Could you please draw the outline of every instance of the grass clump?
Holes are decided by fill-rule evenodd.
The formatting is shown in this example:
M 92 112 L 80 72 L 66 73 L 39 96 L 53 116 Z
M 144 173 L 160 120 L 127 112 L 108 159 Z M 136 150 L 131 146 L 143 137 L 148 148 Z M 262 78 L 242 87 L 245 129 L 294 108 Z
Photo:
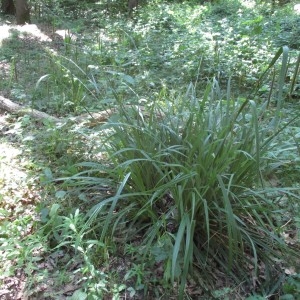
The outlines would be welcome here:
M 88 175 L 103 172 L 114 182 L 120 183 L 113 196 L 103 199 L 90 210 L 83 232 L 92 226 L 102 243 L 118 240 L 127 245 L 134 244 L 136 253 L 140 260 L 150 262 L 149 257 L 163 267 L 163 281 L 178 285 L 179 298 L 183 298 L 186 282 L 195 282 L 205 291 L 216 291 L 214 281 L 215 273 L 226 274 L 231 284 L 254 280 L 260 276 L 264 277 L 266 283 L 272 285 L 280 272 L 279 263 L 284 255 L 289 256 L 294 250 L 289 248 L 280 234 L 281 222 L 280 214 L 284 214 L 280 198 L 294 196 L 292 190 L 271 186 L 268 182 L 272 161 L 270 153 L 277 143 L 278 134 L 284 129 L 278 127 L 278 113 L 280 105 L 274 117 L 266 108 L 267 103 L 260 104 L 248 99 L 231 99 L 228 87 L 226 100 L 219 97 L 217 81 L 212 81 L 206 88 L 203 98 L 197 99 L 192 87 L 184 97 L 161 92 L 161 99 L 142 107 L 121 106 L 119 118 L 113 118 L 101 128 L 108 136 L 104 144 L 104 150 L 113 163 L 107 168 L 94 163 L 81 164 L 89 169 L 74 177 L 77 181 L 81 176 L 89 188 L 96 182 L 94 177 Z M 282 52 L 278 52 L 271 65 L 272 66 Z

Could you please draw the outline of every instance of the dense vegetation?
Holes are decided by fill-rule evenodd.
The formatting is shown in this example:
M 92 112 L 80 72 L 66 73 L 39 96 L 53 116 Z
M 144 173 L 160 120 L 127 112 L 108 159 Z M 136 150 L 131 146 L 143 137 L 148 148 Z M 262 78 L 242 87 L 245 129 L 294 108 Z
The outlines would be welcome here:
M 300 86 L 300 13 L 294 3 L 224 0 L 211 3 L 196 1 L 140 1 L 139 6 L 129 10 L 126 3 L 118 1 L 47 1 L 31 0 L 31 21 L 36 25 L 14 26 L 5 24 L 14 17 L 2 15 L 0 33 L 1 95 L 21 105 L 44 112 L 61 120 L 56 122 L 50 119 L 35 120 L 28 110 L 20 114 L 6 114 L 5 122 L 0 119 L 1 139 L 0 166 L 0 269 L 0 298 L 9 299 L 110 299 L 299 299 L 300 289 L 299 249 L 300 197 L 300 131 L 299 108 Z M 99 121 L 94 112 L 107 112 L 108 119 Z

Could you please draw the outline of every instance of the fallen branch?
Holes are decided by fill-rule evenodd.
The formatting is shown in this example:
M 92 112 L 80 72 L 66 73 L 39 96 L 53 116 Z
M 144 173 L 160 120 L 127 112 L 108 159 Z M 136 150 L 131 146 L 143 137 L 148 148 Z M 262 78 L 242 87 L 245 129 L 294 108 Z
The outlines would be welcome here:
M 21 116 L 28 115 L 36 119 L 41 120 L 48 120 L 52 121 L 56 123 L 59 122 L 63 122 L 67 120 L 64 118 L 60 118 L 54 117 L 46 113 L 30 108 L 22 106 L 0 95 L 0 109 L 4 110 L 11 113 Z M 110 109 L 97 113 L 88 113 L 80 115 L 71 119 L 77 123 L 87 121 L 88 123 L 103 122 L 107 121 L 112 114 L 116 113 L 116 109 Z
M 87 122 L 89 125 L 90 126 L 96 125 L 98 123 L 102 123 L 107 121 L 111 115 L 118 113 L 116 109 L 107 109 L 107 110 L 99 112 L 90 113 L 86 113 L 72 118 L 73 121 L 77 123 L 83 122 Z
M 57 118 L 45 113 L 31 108 L 27 108 L 17 104 L 8 99 L 1 96 L 0 97 L 0 109 L 2 109 L 11 113 L 17 114 L 19 116 L 29 115 L 37 119 L 44 120 L 42 119 L 47 119 L 55 122 L 59 122 L 62 121 L 58 118 Z
M 46 113 L 30 108 L 22 106 L 0 95 L 0 109 L 4 110 L 17 115 L 20 116 L 28 115 L 36 119 L 41 120 L 48 120 L 52 121 L 56 123 L 61 122 L 66 122 L 67 120 L 71 120 L 76 123 L 86 122 L 89 127 L 92 127 L 100 123 L 106 122 L 113 114 L 117 114 L 118 110 L 115 108 L 107 109 L 107 110 L 95 113 L 86 113 L 75 117 L 69 118 L 60 118 L 54 117 Z M 126 105 L 125 107 L 129 109 L 133 109 L 140 114 L 147 117 L 147 112 L 145 111 L 145 107 L 141 106 L 136 106 Z M 164 115 L 161 111 L 157 111 L 156 115 L 158 119 L 163 119 Z

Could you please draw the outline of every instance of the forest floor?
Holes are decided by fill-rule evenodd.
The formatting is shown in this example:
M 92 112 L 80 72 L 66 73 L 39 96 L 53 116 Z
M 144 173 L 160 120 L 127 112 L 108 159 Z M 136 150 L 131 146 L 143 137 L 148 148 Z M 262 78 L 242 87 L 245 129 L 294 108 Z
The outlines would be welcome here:
M 81 287 L 78 281 L 80 275 L 73 274 L 75 266 L 81 263 L 78 259 L 68 270 L 64 269 L 64 274 L 60 274 L 58 263 L 64 255 L 63 251 L 56 251 L 49 253 L 45 250 L 43 238 L 33 234 L 36 230 L 36 223 L 40 221 L 40 214 L 37 210 L 42 201 L 51 201 L 51 193 L 45 192 L 45 187 L 40 181 L 41 168 L 39 164 L 40 159 L 31 154 L 27 146 L 18 133 L 14 117 L 2 111 L 0 115 L 0 197 L 1 204 L 0 211 L 1 232 L 0 237 L 0 255 L 1 259 L 0 290 L 0 300 L 48 299 L 47 295 L 52 299 L 66 299 Z M 64 276 L 68 279 L 65 283 Z
M 0 278 L 0 300 L 47 299 L 47 295 L 55 295 L 54 299 L 65 299 L 80 287 L 75 283 L 79 280 L 72 274 L 73 270 L 70 271 L 70 276 L 75 280 L 69 280 L 67 284 L 59 284 L 56 280 L 57 274 L 43 278 L 40 274 L 39 279 L 35 278 L 35 273 L 52 273 L 56 267 L 57 259 L 62 253 L 56 253 L 49 255 L 43 253 L 42 247 L 35 247 L 37 264 L 31 265 L 27 260 L 28 252 L 31 248 L 30 243 L 36 244 L 40 242 L 29 238 L 35 230 L 35 223 L 40 220 L 40 214 L 37 210 L 42 198 L 51 197 L 50 195 L 45 196 L 44 188 L 41 184 L 39 176 L 42 166 L 39 167 L 40 158 L 34 157 L 24 139 L 24 135 L 30 135 L 34 131 L 44 130 L 39 125 L 30 127 L 30 132 L 22 131 L 22 122 L 18 122 L 18 116 L 0 109 L 0 221 L 1 225 L 0 240 L 1 271 Z M 52 42 L 50 38 L 39 30 L 36 25 L 29 25 L 21 26 L 4 24 L 0 26 L 0 43 L 11 35 L 12 30 L 28 34 L 38 43 L 45 41 Z M 2 79 L 9 76 L 11 65 L 4 60 L 0 62 L 0 67 Z M 7 91 L 2 91 L 1 96 L 7 96 Z M 3 241 L 9 239 L 9 243 Z
M 31 234 L 32 230 L 32 222 L 26 222 L 26 219 L 34 220 L 37 216 L 36 211 L 36 206 L 40 199 L 39 194 L 39 189 L 33 183 L 32 176 L 28 167 L 29 159 L 25 152 L 24 145 L 18 141 L 14 135 L 9 132 L 10 122 L 5 119 L 9 116 L 3 110 L 0 115 L 0 187 L 1 191 L 0 196 L 1 201 L 0 220 L 6 224 L 3 224 L 1 238 L 8 234 L 8 238 L 12 243 L 9 245 L 2 244 L 0 252 L 2 259 L 2 270 L 6 270 L 1 275 L 0 299 L 26 299 L 25 289 L 26 283 L 26 278 L 24 270 L 20 265 L 19 271 L 11 273 L 9 270 L 19 263 L 15 260 L 11 260 L 7 251 L 11 252 L 18 251 L 22 239 Z M 23 227 L 23 222 L 28 223 Z M 18 233 L 18 230 L 22 230 L 22 233 Z M 4 227 L 8 227 L 4 232 Z
M 74 173 L 73 165 L 85 157 L 91 157 L 94 153 L 93 138 L 97 139 L 97 132 L 79 125 L 52 124 L 34 119 L 27 115 L 17 115 L 0 110 L 0 300 L 68 299 L 72 300 L 86 299 L 86 294 L 80 292 L 88 280 L 85 276 L 87 261 L 70 247 L 59 247 L 53 243 L 53 237 L 48 240 L 50 230 L 47 226 L 63 230 L 61 226 L 70 217 L 74 205 L 55 220 L 56 205 L 69 205 L 58 183 L 53 180 L 55 176 L 67 176 Z M 12 19 L 1 19 L 0 30 L 0 45 L 4 45 L 0 57 L 0 95 L 25 105 L 32 105 L 36 108 L 58 117 L 65 116 L 69 118 L 87 111 L 81 105 L 85 95 L 77 84 L 80 80 L 76 77 L 83 69 L 76 68 L 76 76 L 72 77 L 71 67 L 63 65 L 62 56 L 67 57 L 71 52 L 78 61 L 95 71 L 95 78 L 99 75 L 99 86 L 92 81 L 82 85 L 99 96 L 99 101 L 104 108 L 111 103 L 113 95 L 120 93 L 122 99 L 133 99 L 132 85 L 134 75 L 137 83 L 136 94 L 141 93 L 140 99 L 147 97 L 163 97 L 169 83 L 175 87 L 181 77 L 187 81 L 183 84 L 185 89 L 191 78 L 199 77 L 200 64 L 191 65 L 194 57 L 203 55 L 198 46 L 199 42 L 187 39 L 177 45 L 175 39 L 166 40 L 162 50 L 156 51 L 161 41 L 153 39 L 143 45 L 143 28 L 138 32 L 132 32 L 132 37 L 122 28 L 115 31 L 108 27 L 116 35 L 110 38 L 104 34 L 95 42 L 91 32 L 79 33 L 78 49 L 85 54 L 85 38 L 90 45 L 91 51 L 85 56 L 77 58 L 76 34 L 72 35 L 68 30 L 54 30 L 55 24 L 45 23 L 35 25 L 15 26 Z M 207 32 L 207 40 L 213 39 L 206 50 L 212 56 L 214 61 L 207 59 L 207 69 L 202 79 L 205 83 L 208 77 L 215 72 L 221 75 L 229 69 L 231 55 L 236 57 L 232 69 L 241 67 L 240 75 L 241 87 L 245 84 L 242 80 L 252 80 L 251 75 L 258 77 L 261 66 L 264 62 L 259 51 L 251 49 L 253 45 L 244 37 L 265 26 L 273 29 L 271 22 L 264 24 L 259 17 L 250 15 L 248 23 L 242 24 L 236 33 L 241 35 L 237 42 L 228 37 L 228 43 L 224 42 L 224 48 L 231 44 L 240 44 L 240 48 L 228 54 L 226 50 L 218 52 L 217 47 L 223 43 L 221 33 L 211 34 Z M 133 254 L 131 259 L 124 257 L 108 257 L 109 263 L 99 267 L 98 274 L 104 280 L 93 284 L 110 290 L 106 299 L 145 299 L 140 290 L 130 289 L 143 275 Z M 213 275 L 217 277 L 217 288 L 214 299 L 245 299 L 245 295 L 255 290 L 256 282 L 251 286 L 228 286 L 226 275 L 216 270 Z M 286 299 L 298 300 L 296 291 L 300 291 L 297 266 L 283 269 L 283 276 L 290 277 L 295 276 L 296 280 L 288 286 L 295 297 Z M 165 30 L 171 34 L 182 28 L 172 27 L 172 10 L 170 14 L 162 17 L 159 29 L 155 28 L 156 20 L 152 20 L 153 32 Z M 285 176 L 295 188 L 299 187 L 299 170 L 287 169 Z M 219 24 L 227 34 L 233 29 L 221 18 L 228 8 L 216 7 L 215 12 L 220 18 Z M 293 115 L 298 108 L 299 90 L 295 91 L 295 97 L 288 105 L 285 115 Z M 187 288 L 191 299 L 209 299 L 200 297 L 202 290 L 192 282 Z M 298 228 L 293 228 L 286 237 L 290 244 L 297 244 L 299 240 Z M 108 67 L 103 78 L 98 69 L 98 62 L 117 68 L 114 73 Z M 134 275 L 125 282 L 130 287 L 125 291 L 125 285 L 115 285 L 120 278 L 125 278 L 129 271 Z M 146 280 L 154 274 L 161 279 L 162 275 L 161 266 L 157 265 L 153 271 L 145 276 Z M 297 29 L 297 18 L 291 26 L 291 38 L 298 46 L 297 35 L 292 35 Z M 246 54 L 245 65 L 250 65 L 252 74 L 240 61 L 240 51 L 250 51 Z M 296 154 L 290 159 L 291 165 L 299 163 L 298 152 L 293 150 Z M 274 175 L 272 184 L 279 187 L 283 183 Z M 264 86 L 260 92 L 264 100 L 269 96 Z M 106 41 L 111 52 L 100 52 Z M 133 68 L 128 71 L 132 77 L 122 71 L 123 66 Z M 159 293 L 164 294 L 163 286 L 155 287 Z M 138 55 L 133 54 L 139 44 L 141 49 Z M 269 295 L 269 299 L 280 299 L 276 296 Z M 220 38 L 220 44 L 214 42 L 214 38 Z M 94 105 L 93 99 L 89 99 L 88 105 Z M 101 265 L 95 256 L 95 266 Z M 114 41 L 119 38 L 121 42 L 116 46 Z M 251 300 L 267 299 L 259 296 Z M 78 207 L 85 208 L 84 200 Z M 87 61 L 95 57 L 97 62 Z M 105 272 L 113 276 L 107 279 Z M 173 50 L 169 45 L 174 40 Z M 274 54 L 263 54 L 269 58 Z M 46 82 L 47 76 L 53 80 Z M 152 296 L 146 299 L 159 299 Z M 74 48 L 68 48 L 74 42 Z M 251 57 L 253 50 L 256 57 Z M 167 295 L 165 299 L 173 299 Z M 53 53 L 58 56 L 53 59 Z M 48 211 L 53 209 L 53 215 Z

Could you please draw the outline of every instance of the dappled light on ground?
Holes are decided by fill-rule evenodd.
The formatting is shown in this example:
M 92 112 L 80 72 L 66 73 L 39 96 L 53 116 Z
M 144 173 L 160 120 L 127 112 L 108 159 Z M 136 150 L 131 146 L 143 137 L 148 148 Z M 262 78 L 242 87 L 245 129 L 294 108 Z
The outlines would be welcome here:
M 37 26 L 38 25 L 31 24 L 27 24 L 22 26 L 20 25 L 1 25 L 0 28 L 0 45 L 3 40 L 8 38 L 16 31 L 25 35 L 29 33 L 32 37 L 36 38 L 41 41 L 46 41 L 48 42 L 52 40 L 40 30 Z
M 30 201 L 27 197 L 27 189 L 26 184 L 28 178 L 28 174 L 22 166 L 26 161 L 22 161 L 22 150 L 0 139 L 0 232 L 1 230 L 0 236 L 7 233 L 4 227 L 9 227 L 9 222 L 22 222 L 21 220 L 25 215 L 30 218 L 30 216 L 34 215 L 34 207 L 27 207 L 26 202 Z M 2 271 L 7 271 L 4 273 L 11 276 L 4 276 L 0 273 L 0 279 L 4 279 L 0 287 L 0 299 L 24 299 L 24 292 L 26 279 L 23 272 L 20 270 L 13 275 L 8 272 L 16 262 L 8 259 L 10 252 L 17 251 L 18 245 L 18 239 L 10 229 L 9 233 L 14 241 L 16 249 L 10 247 L 5 243 L 1 243 L 0 255 Z M 29 227 L 25 228 L 19 225 L 20 235 L 24 237 L 28 235 L 31 231 L 31 227 L 28 223 Z M 18 217 L 22 210 L 24 212 L 23 216 Z M 0 132 L 2 128 L 0 120 Z
M 16 161 L 20 156 L 22 154 L 22 150 L 15 148 L 14 148 L 9 144 L 1 142 L 0 143 L 1 155 L 0 153 L 1 160 L 0 165 L 1 163 L 1 180 L 4 180 L 11 183 L 12 184 L 11 186 L 16 188 L 19 186 L 20 180 L 21 182 L 25 180 L 26 180 L 27 174 L 22 170 L 17 167 L 20 164 Z

